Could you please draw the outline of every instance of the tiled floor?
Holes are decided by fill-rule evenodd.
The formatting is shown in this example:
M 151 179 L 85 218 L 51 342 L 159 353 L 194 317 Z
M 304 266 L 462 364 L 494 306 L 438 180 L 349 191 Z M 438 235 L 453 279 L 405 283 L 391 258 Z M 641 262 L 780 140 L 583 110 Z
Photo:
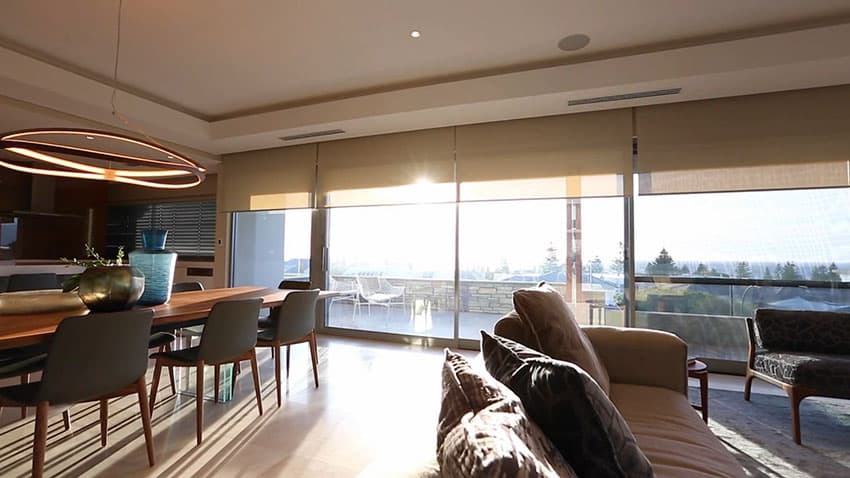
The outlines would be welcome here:
M 261 375 L 265 414 L 258 416 L 249 375 L 239 377 L 233 401 L 225 404 L 205 403 L 204 443 L 196 448 L 194 434 L 195 407 L 192 397 L 171 395 L 165 374 L 154 414 L 154 434 L 157 466 L 147 467 L 137 405 L 129 397 L 111 402 L 109 446 L 99 447 L 96 405 L 84 404 L 73 407 L 74 430 L 64 433 L 58 411 L 54 410 L 49 431 L 46 471 L 48 476 L 145 476 L 168 477 L 200 476 L 233 477 L 268 476 L 399 476 L 414 471 L 433 456 L 436 420 L 439 409 L 442 350 L 422 347 L 334 337 L 320 337 L 320 388 L 313 387 L 306 344 L 292 348 L 292 371 L 281 408 L 276 408 L 272 375 L 273 366 L 268 351 L 261 352 Z M 4 409 L 0 431 L 0 477 L 28 476 L 31 458 L 32 416 L 20 422 L 17 409 Z M 743 378 L 713 374 L 710 379 L 711 387 L 742 390 Z M 754 391 L 761 393 L 783 393 L 776 388 L 756 381 Z

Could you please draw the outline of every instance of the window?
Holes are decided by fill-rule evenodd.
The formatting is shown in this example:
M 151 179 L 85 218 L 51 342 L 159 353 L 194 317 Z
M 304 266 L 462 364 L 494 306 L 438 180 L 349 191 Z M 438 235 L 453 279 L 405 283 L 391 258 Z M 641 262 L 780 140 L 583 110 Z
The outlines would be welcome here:
M 309 282 L 310 276 L 310 250 L 312 211 L 308 209 L 293 209 L 289 210 L 246 212 L 234 213 L 233 232 L 232 286 L 250 285 L 272 287 L 276 288 L 282 280 L 288 280 Z
M 214 199 L 205 201 L 198 201 L 119 206 L 110 206 L 108 210 L 107 229 L 107 254 L 113 255 L 119 246 L 123 246 L 126 252 L 142 247 L 141 230 L 155 228 L 168 230 L 167 249 L 177 252 L 181 257 L 204 258 L 212 258 L 214 254 L 216 219 L 216 207 Z

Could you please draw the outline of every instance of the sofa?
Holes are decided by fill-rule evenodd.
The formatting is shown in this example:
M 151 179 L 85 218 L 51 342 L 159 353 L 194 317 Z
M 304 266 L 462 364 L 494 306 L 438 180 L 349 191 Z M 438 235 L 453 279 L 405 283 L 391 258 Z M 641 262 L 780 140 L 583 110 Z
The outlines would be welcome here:
M 438 432 L 437 459 L 442 477 L 496 476 L 625 478 L 732 477 L 746 476 L 742 467 L 705 424 L 688 400 L 687 344 L 673 334 L 654 330 L 600 326 L 580 327 L 567 303 L 555 289 L 541 282 L 537 287 L 517 290 L 513 295 L 514 309 L 497 322 L 492 333 L 482 330 L 481 355 L 486 371 L 478 371 L 447 349 L 443 372 L 443 395 Z
M 713 434 L 692 407 L 687 397 L 687 344 L 673 334 L 655 330 L 601 326 L 590 326 L 583 329 L 606 368 L 611 381 L 609 397 L 627 423 L 639 446 L 650 462 L 657 478 L 700 477 L 734 477 L 745 476 L 742 467 Z M 517 315 L 509 315 L 498 322 L 493 330 L 495 334 L 530 346 L 532 341 L 525 325 Z
M 811 396 L 850 399 L 850 313 L 819 311 L 802 311 L 761 308 L 756 310 L 753 319 L 747 319 L 748 333 L 750 342 L 744 396 L 746 400 L 750 401 L 752 381 L 757 378 L 782 388 L 788 395 L 791 403 L 793 440 L 801 445 L 799 406 L 802 399 Z

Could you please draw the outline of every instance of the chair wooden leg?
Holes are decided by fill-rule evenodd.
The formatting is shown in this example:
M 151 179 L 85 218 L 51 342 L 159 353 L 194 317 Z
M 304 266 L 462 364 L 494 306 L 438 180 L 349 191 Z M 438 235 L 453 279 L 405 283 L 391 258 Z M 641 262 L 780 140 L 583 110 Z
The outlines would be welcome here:
M 214 366 L 214 402 L 217 403 L 219 402 L 220 390 L 220 365 L 218 364 Z
M 136 387 L 142 420 L 148 458 L 150 467 L 153 467 L 155 463 L 154 457 L 150 409 L 148 407 L 148 400 L 146 394 L 146 383 L 143 375 L 137 382 Z
M 311 332 L 309 339 L 309 343 L 311 355 L 313 373 L 314 377 L 315 387 L 318 388 L 319 384 L 317 368 L 318 368 L 318 358 L 316 337 L 315 332 Z
M 203 407 L 204 385 L 204 365 L 203 361 L 199 361 L 196 366 L 196 432 L 197 444 L 200 445 L 202 441 L 203 419 Z
M 275 351 L 275 347 L 272 347 L 271 350 L 271 354 L 272 358 L 274 358 L 276 354 Z
M 755 376 L 751 374 L 748 369 L 745 380 L 744 393 L 744 399 L 750 402 L 751 394 L 752 383 L 755 377 Z
M 99 408 L 100 410 L 100 428 L 101 446 L 103 447 L 107 446 L 108 420 L 108 399 L 101 399 Z
M 252 350 L 250 356 L 251 354 L 250 363 L 251 361 L 252 375 L 259 414 L 261 417 L 263 413 L 262 404 L 262 398 L 260 388 L 260 383 L 258 365 L 255 350 Z
M 62 415 L 63 417 L 63 422 L 65 431 L 70 431 L 71 427 L 71 423 L 70 408 L 64 410 Z
M 275 367 L 275 374 L 276 392 L 277 404 L 279 408 L 281 405 L 281 372 L 280 353 L 276 353 L 274 357 Z M 279 344 L 275 344 L 272 348 L 273 350 L 279 347 Z
M 153 379 L 151 387 L 150 400 L 149 410 L 152 416 L 155 406 L 155 402 L 159 385 L 162 366 L 158 359 L 155 364 L 153 375 Z
M 790 387 L 787 391 L 790 401 L 792 417 L 792 431 L 794 442 L 799 445 L 801 445 L 800 417 L 799 412 L 800 403 L 806 397 L 795 387 Z
M 177 393 L 175 382 L 175 377 L 173 367 L 168 367 L 168 371 L 170 384 L 171 389 L 173 394 L 176 395 Z M 161 347 L 164 351 L 171 351 L 172 349 L 171 344 L 166 344 Z
M 47 432 L 47 417 L 49 405 L 45 400 L 37 404 L 35 426 L 33 450 L 34 448 L 33 459 L 32 476 L 35 478 L 42 478 L 43 472 L 45 457 Z
M 29 381 L 29 374 L 23 374 L 20 378 L 20 383 L 23 384 L 27 384 Z M 27 407 L 21 407 L 20 410 L 20 415 L 21 419 L 25 419 L 27 416 Z
M 288 382 L 290 375 L 290 345 L 286 345 L 286 376 Z

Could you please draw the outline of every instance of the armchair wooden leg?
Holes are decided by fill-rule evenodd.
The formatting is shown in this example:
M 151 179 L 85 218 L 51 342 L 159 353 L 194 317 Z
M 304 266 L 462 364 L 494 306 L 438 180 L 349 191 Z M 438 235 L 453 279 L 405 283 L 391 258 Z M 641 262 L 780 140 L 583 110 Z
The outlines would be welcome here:
M 43 472 L 45 457 L 47 432 L 47 417 L 49 405 L 45 400 L 37 404 L 35 426 L 33 450 L 34 448 L 33 459 L 32 476 L 35 478 L 42 478 Z
M 148 407 L 148 400 L 146 394 L 146 385 L 144 377 L 140 377 L 136 385 L 137 392 L 144 433 L 149 464 L 152 468 L 154 465 L 154 459 L 153 444 L 150 409 Z
M 315 332 L 311 332 L 309 338 L 309 343 L 311 355 L 312 365 L 314 380 L 317 389 L 319 385 L 317 368 L 318 364 L 318 358 L 316 337 Z
M 262 404 L 262 398 L 260 388 L 260 383 L 258 367 L 255 350 L 252 350 L 250 354 L 250 363 L 251 361 L 252 374 L 255 392 L 259 413 L 261 417 L 263 413 Z
M 150 400 L 149 410 L 151 415 L 152 415 L 155 406 L 155 402 L 159 385 L 162 366 L 158 359 L 155 364 L 153 375 L 153 379 L 151 387 Z
M 792 418 L 792 431 L 794 442 L 799 445 L 801 445 L 801 438 L 800 421 L 799 408 L 801 401 L 806 397 L 797 388 L 792 386 L 787 389 L 790 401 Z
M 214 402 L 217 403 L 219 402 L 220 388 L 220 365 L 218 364 L 214 366 Z
M 744 393 L 744 399 L 750 402 L 751 394 L 752 383 L 755 377 L 751 374 L 748 369 L 745 380 Z
M 108 399 L 101 399 L 99 408 L 100 410 L 100 430 L 101 446 L 103 447 L 107 446 L 108 420 Z
M 279 408 L 281 405 L 281 372 L 280 353 L 276 353 L 274 357 L 275 367 L 275 374 L 276 392 L 277 404 Z M 279 344 L 274 344 L 272 348 L 273 350 L 279 347 Z
M 200 445 L 202 441 L 203 423 L 203 407 L 204 385 L 204 365 L 203 361 L 199 361 L 196 365 L 196 432 L 197 444 Z

